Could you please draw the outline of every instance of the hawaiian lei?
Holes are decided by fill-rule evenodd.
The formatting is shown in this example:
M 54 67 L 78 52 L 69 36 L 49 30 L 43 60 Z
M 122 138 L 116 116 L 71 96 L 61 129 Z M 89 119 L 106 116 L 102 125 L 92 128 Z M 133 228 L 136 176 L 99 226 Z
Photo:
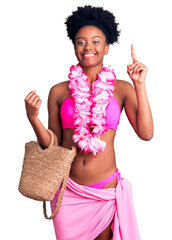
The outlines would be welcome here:
M 105 131 L 107 131 L 106 124 L 106 108 L 109 103 L 111 98 L 113 97 L 114 87 L 116 77 L 113 69 L 103 67 L 101 73 L 97 75 L 97 80 L 93 82 L 92 87 L 92 96 L 91 93 L 91 85 L 88 81 L 88 75 L 84 73 L 81 66 L 78 63 L 76 66 L 72 65 L 70 69 L 69 79 L 69 87 L 72 93 L 72 98 L 74 101 L 74 108 L 73 123 L 76 127 L 74 131 L 73 140 L 74 142 L 78 142 L 78 145 L 84 153 L 93 152 L 93 156 L 96 157 L 96 153 L 100 151 L 104 151 L 106 145 L 105 141 L 100 140 L 100 136 L 104 134 Z M 92 130 L 90 133 L 90 128 Z

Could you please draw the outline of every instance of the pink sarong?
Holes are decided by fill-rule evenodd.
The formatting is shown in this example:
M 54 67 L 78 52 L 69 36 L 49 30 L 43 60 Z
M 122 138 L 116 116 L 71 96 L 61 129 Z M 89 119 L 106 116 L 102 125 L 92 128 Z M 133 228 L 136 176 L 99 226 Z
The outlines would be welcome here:
M 112 240 L 140 240 L 139 232 L 136 219 L 135 212 L 133 204 L 132 195 L 132 190 L 130 182 L 125 178 L 120 179 L 116 187 L 116 188 L 97 189 L 78 184 L 69 178 L 60 209 L 53 221 L 57 240 L 94 240 L 99 234 L 105 230 L 108 225 L 112 222 L 112 226 L 111 227 L 113 234 Z M 54 198 L 51 202 L 52 211 L 54 211 L 60 190 L 58 190 Z

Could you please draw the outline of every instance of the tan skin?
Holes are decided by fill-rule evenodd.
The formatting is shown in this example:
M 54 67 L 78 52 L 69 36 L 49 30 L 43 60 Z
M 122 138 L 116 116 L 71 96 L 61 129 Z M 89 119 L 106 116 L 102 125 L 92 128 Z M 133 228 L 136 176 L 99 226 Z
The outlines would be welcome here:
M 77 144 L 73 142 L 72 138 L 74 131 L 73 129 L 62 129 L 60 114 L 60 108 L 69 91 L 69 80 L 58 84 L 52 87 L 49 94 L 48 102 L 49 122 L 48 126 L 57 136 L 58 144 L 66 148 L 70 148 L 74 145 L 77 149 L 77 154 L 71 167 L 70 178 L 76 182 L 83 185 L 88 185 L 96 183 L 106 178 L 114 173 L 117 169 L 114 146 L 116 131 L 112 129 L 108 129 L 99 139 L 106 141 L 106 148 L 104 152 L 100 152 L 95 159 L 92 153 L 88 153 L 80 152 L 80 149 Z M 147 68 L 137 60 L 133 45 L 131 47 L 131 55 L 133 63 L 127 66 L 127 71 L 133 83 L 134 87 L 128 82 L 120 80 L 116 80 L 114 94 L 114 96 L 118 102 L 122 111 L 124 109 L 131 125 L 139 137 L 144 140 L 150 140 L 153 135 L 153 123 L 152 116 L 146 93 L 145 82 Z M 88 74 L 88 81 L 92 84 L 96 79 L 97 74 L 101 73 L 104 55 L 107 55 L 109 50 L 109 46 L 106 42 L 105 36 L 101 30 L 93 26 L 84 26 L 77 32 L 75 43 L 75 54 L 84 72 Z M 42 124 L 38 117 L 39 110 L 41 103 L 40 97 L 36 93 L 36 91 L 31 91 L 25 99 L 27 114 L 29 120 L 32 125 L 37 137 L 39 141 L 45 148 L 49 145 L 50 137 L 47 131 Z M 112 237 L 111 224 L 95 239 L 98 240 L 108 240 Z M 116 179 L 114 179 L 103 188 L 115 188 L 117 184 Z

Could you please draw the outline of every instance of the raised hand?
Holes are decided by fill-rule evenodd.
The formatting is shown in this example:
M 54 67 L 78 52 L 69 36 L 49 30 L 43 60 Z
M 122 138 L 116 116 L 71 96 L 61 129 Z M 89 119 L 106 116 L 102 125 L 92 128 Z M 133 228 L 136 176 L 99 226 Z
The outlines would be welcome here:
M 135 51 L 133 44 L 131 46 L 131 55 L 133 62 L 133 63 L 127 66 L 127 72 L 129 76 L 135 85 L 135 83 L 143 83 L 145 80 L 147 72 L 147 67 L 145 65 L 138 61 L 136 56 Z
M 42 102 L 42 101 L 38 95 L 37 95 L 35 90 L 33 91 L 32 91 L 27 95 L 25 99 L 25 103 L 27 115 L 29 120 L 32 121 L 36 118 L 37 118 L 37 117 L 39 113 L 39 109 Z

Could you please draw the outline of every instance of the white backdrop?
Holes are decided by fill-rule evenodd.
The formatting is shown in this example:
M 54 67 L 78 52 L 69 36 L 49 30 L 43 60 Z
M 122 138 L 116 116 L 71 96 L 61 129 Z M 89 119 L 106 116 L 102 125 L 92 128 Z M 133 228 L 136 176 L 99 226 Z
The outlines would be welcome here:
M 141 236 L 142 240 L 153 240 L 172 239 L 171 224 L 172 209 L 171 205 L 172 201 L 171 186 L 172 179 L 171 174 L 171 164 L 172 156 L 171 151 L 172 117 L 170 104 L 171 96 L 171 68 L 172 41 L 171 26 L 172 18 L 170 1 L 157 1 L 119 0 L 109 1 L 98 0 L 90 1 L 68 0 L 58 1 L 32 0 L 28 1 L 18 0 L 1 0 L 0 5 L 0 86 L 1 91 L 0 98 L 1 109 L 0 126 L 1 140 L 0 180 L 1 222 L 0 239 L 13 239 L 24 240 L 37 239 L 54 240 L 55 236 L 52 221 L 43 220 L 42 203 L 23 197 L 18 191 L 18 186 L 23 158 L 25 142 L 36 139 L 25 113 L 24 99 L 30 91 L 36 89 L 42 100 L 39 117 L 46 127 L 48 122 L 47 99 L 50 88 L 58 82 L 67 80 L 68 73 L 70 65 L 77 63 L 74 54 L 72 44 L 67 37 L 64 21 L 69 14 L 79 6 L 90 4 L 96 6 L 102 6 L 115 14 L 117 20 L 120 24 L 121 36 L 118 44 L 111 46 L 109 55 L 105 57 L 105 65 L 114 68 L 118 79 L 130 81 L 126 71 L 127 64 L 131 63 L 130 48 L 131 43 L 134 43 L 138 60 L 142 62 L 148 67 L 147 84 L 147 91 L 153 115 L 155 131 L 153 139 L 148 142 L 142 141 L 137 137 L 123 112 L 121 118 L 116 137 L 115 144 L 118 167 L 124 177 L 128 178 L 131 182 L 133 187 L 133 197 Z

